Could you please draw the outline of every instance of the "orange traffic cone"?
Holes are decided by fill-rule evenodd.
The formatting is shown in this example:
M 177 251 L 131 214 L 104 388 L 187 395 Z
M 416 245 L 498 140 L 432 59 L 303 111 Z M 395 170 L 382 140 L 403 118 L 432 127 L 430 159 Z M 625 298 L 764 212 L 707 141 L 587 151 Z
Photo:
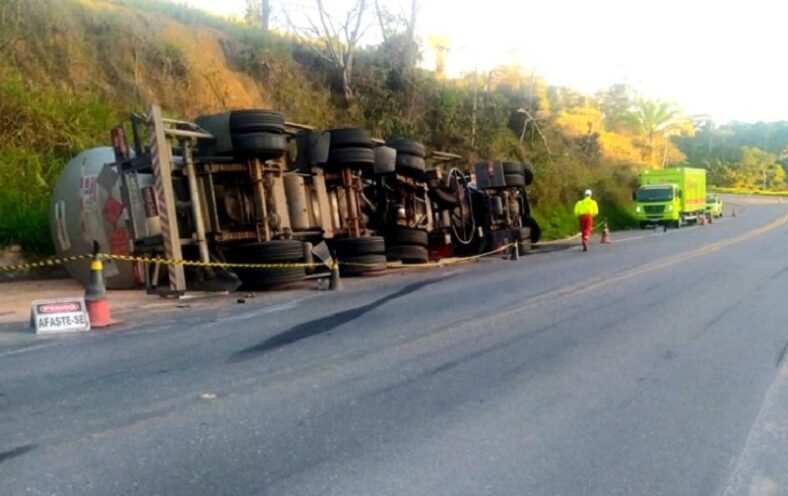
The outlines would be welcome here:
M 112 319 L 103 275 L 103 263 L 98 254 L 99 248 L 98 243 L 94 241 L 94 256 L 90 268 L 90 281 L 85 292 L 85 300 L 91 327 L 94 328 L 101 328 L 110 326 L 120 322 L 120 321 Z
M 603 225 L 603 230 L 601 238 L 600 243 L 604 244 L 608 244 L 612 243 L 612 241 L 607 221 L 605 221 Z

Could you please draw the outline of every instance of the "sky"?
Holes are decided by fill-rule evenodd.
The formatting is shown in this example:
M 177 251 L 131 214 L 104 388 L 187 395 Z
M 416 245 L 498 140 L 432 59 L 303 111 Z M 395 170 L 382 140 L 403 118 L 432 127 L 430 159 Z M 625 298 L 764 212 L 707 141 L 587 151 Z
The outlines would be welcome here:
M 668 100 L 678 104 L 688 115 L 707 114 L 719 123 L 735 120 L 750 122 L 788 120 L 788 63 L 782 53 L 786 45 L 785 24 L 788 17 L 788 3 L 777 0 L 681 0 L 483 0 L 421 0 L 416 32 L 424 42 L 431 35 L 445 36 L 450 44 L 446 70 L 450 76 L 475 69 L 488 70 L 499 64 L 519 64 L 543 77 L 547 84 L 564 85 L 589 94 L 615 83 L 626 82 L 646 97 Z M 190 4 L 221 15 L 242 15 L 245 0 L 185 0 Z M 313 0 L 272 0 L 275 9 L 274 27 L 285 27 L 275 10 L 289 8 L 293 22 L 310 13 Z M 341 13 L 352 0 L 323 0 L 328 9 Z M 392 9 L 405 8 L 411 0 L 378 0 Z M 432 57 L 425 52 L 424 62 L 429 66 Z

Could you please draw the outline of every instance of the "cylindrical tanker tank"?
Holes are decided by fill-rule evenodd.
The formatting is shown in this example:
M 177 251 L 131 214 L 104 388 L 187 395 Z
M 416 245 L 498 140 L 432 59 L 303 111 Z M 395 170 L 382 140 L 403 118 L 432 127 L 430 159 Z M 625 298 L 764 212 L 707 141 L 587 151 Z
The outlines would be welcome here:
M 304 231 L 310 229 L 309 206 L 306 193 L 304 178 L 296 174 L 291 173 L 284 175 L 284 182 L 289 211 L 290 221 L 293 231 Z
M 120 192 L 120 178 L 114 165 L 115 157 L 112 147 L 99 147 L 84 151 L 68 162 L 57 181 L 53 192 L 50 211 L 51 232 L 57 256 L 64 256 L 88 254 L 93 251 L 93 240 L 98 241 L 101 252 L 126 255 L 130 254 L 130 237 L 127 225 L 128 214 Z M 112 289 L 132 288 L 137 285 L 134 274 L 134 268 L 131 263 L 105 260 L 104 271 L 106 286 Z M 71 276 L 84 285 L 88 284 L 90 259 L 66 263 L 65 267 Z

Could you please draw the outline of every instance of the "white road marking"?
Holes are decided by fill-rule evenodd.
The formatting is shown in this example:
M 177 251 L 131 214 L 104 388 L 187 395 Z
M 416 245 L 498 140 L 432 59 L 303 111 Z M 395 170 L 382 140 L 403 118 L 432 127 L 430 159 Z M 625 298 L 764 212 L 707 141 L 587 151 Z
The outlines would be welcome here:
M 9 351 L 4 353 L 0 353 L 0 358 L 20 354 L 38 349 L 49 345 L 51 343 L 40 343 L 25 347 L 20 349 Z

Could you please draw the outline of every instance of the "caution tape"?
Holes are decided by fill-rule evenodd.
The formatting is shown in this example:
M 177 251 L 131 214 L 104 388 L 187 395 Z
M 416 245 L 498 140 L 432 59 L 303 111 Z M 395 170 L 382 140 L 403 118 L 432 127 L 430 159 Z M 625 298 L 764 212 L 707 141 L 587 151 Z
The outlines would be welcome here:
M 294 262 L 266 263 L 250 263 L 208 262 L 189 260 L 169 259 L 150 257 L 100 253 L 95 256 L 100 260 L 110 260 L 165 265 L 176 265 L 194 267 L 210 267 L 256 269 L 312 268 L 326 266 L 322 263 L 298 263 Z M 0 266 L 0 272 L 14 272 L 46 267 L 53 267 L 71 262 L 91 259 L 95 257 L 91 254 L 78 255 L 52 258 L 36 262 L 12 265 Z M 518 243 L 511 243 L 491 251 L 467 257 L 448 259 L 437 262 L 430 262 L 411 265 L 385 264 L 385 268 L 420 268 L 445 266 L 481 258 L 503 252 L 511 248 Z M 350 262 L 344 262 L 339 260 L 338 265 L 374 268 L 381 268 L 384 264 L 379 263 L 375 264 Z
M 283 268 L 310 268 L 323 266 L 323 263 L 292 263 L 288 262 L 272 263 L 241 263 L 219 262 L 207 262 L 187 260 L 154 258 L 135 256 L 104 254 L 97 255 L 103 259 L 131 262 L 136 262 L 165 265 L 175 265 L 199 267 L 243 268 L 256 269 Z
M 441 267 L 474 260 L 504 252 L 519 244 L 518 242 L 513 242 L 490 251 L 472 256 L 465 257 L 444 259 L 436 262 L 428 262 L 413 264 L 407 264 L 387 263 L 385 268 L 400 269 L 418 269 L 436 267 Z M 348 262 L 343 262 L 340 260 L 339 265 L 372 268 L 380 268 L 383 264 Z
M 41 261 L 21 264 L 0 266 L 0 272 L 12 272 L 28 270 L 32 269 L 57 266 L 65 263 L 93 258 L 93 254 L 85 254 L 79 255 L 46 259 Z

